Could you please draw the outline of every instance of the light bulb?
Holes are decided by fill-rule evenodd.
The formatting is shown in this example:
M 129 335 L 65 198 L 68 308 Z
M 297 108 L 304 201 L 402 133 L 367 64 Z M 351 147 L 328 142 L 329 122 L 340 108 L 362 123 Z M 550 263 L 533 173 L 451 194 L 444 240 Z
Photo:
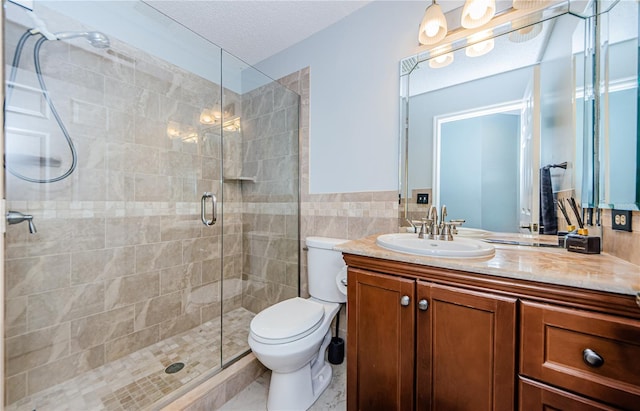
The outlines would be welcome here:
M 477 20 L 481 18 L 484 14 L 486 10 L 486 3 L 478 0 L 470 4 L 469 10 L 469 14 L 470 16 L 473 20 Z
M 433 20 L 428 22 L 425 26 L 424 30 L 425 34 L 429 37 L 434 37 L 438 32 L 440 28 L 440 26 L 438 22 Z

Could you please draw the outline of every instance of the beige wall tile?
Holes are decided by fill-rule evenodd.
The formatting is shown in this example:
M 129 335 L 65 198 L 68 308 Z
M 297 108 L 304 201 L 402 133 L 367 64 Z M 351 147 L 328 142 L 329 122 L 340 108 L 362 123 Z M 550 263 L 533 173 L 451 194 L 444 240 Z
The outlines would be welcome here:
M 178 266 L 183 264 L 183 251 L 182 242 L 177 241 L 147 244 L 136 246 L 136 272 L 140 273 L 142 272 Z
M 68 354 L 68 344 L 70 332 L 69 324 L 67 323 L 62 325 L 36 331 L 30 333 L 7 339 L 5 348 L 6 352 L 6 372 L 7 376 L 12 376 L 39 366 L 56 360 Z
M 105 297 L 104 283 L 93 283 L 55 290 L 29 296 L 27 305 L 28 313 L 27 318 L 30 330 L 33 330 L 58 324 L 89 315 L 97 313 L 102 311 L 104 307 Z
M 11 377 L 6 378 L 5 383 L 5 392 L 6 404 L 10 404 L 23 398 L 27 395 L 27 384 L 26 379 L 27 375 L 26 373 L 22 373 Z
M 143 301 L 155 297 L 159 296 L 160 280 L 158 271 L 151 272 L 124 277 L 120 277 L 115 279 L 106 281 L 105 292 L 105 305 L 106 309 L 111 309 Z
M 160 235 L 160 221 L 152 217 L 124 217 L 120 218 L 108 218 L 106 221 L 106 246 L 108 248 L 159 242 L 161 238 Z
M 15 298 L 5 300 L 5 308 L 4 331 L 5 337 L 11 337 L 26 333 L 27 329 L 27 296 Z
M 632 211 L 632 232 L 616 231 L 612 229 L 612 211 L 604 208 L 602 211 L 603 247 L 603 251 L 607 252 L 618 257 L 637 265 L 640 265 L 640 254 L 638 251 L 640 248 L 640 211 Z
M 202 263 L 198 262 L 169 268 L 160 271 L 160 294 L 162 295 L 171 293 L 182 290 L 189 291 L 194 287 L 196 287 L 202 284 Z
M 164 295 L 146 300 L 135 305 L 135 329 L 140 330 L 167 320 L 173 319 L 179 316 L 182 312 L 182 292 L 178 291 L 173 293 Z
M 98 367 L 104 364 L 104 350 L 102 345 L 94 348 L 74 354 L 31 370 L 28 374 L 28 384 L 29 394 L 38 392 L 79 375 L 84 372 Z
M 183 246 L 183 257 L 185 263 L 189 263 L 214 259 L 221 257 L 221 246 L 219 237 L 215 236 L 205 237 L 189 239 L 182 242 Z
M 69 286 L 70 258 L 68 254 L 48 256 L 5 261 L 5 276 L 6 298 L 17 297 L 63 287 Z
M 117 248 L 103 249 L 72 253 L 71 256 L 71 284 L 74 285 L 123 276 L 133 275 L 135 272 L 135 247 L 121 247 Z
M 106 343 L 107 342 L 125 336 L 134 332 L 134 306 L 130 305 L 125 307 L 119 308 L 94 315 L 71 321 L 70 328 L 71 337 L 70 342 L 71 353 L 73 353 Z
M 189 330 L 192 329 L 205 322 L 205 320 L 201 319 L 200 312 L 196 311 L 176 316 L 165 320 L 160 323 L 160 339 L 162 340 Z
M 106 362 L 112 361 L 155 343 L 159 341 L 159 325 L 155 325 L 149 328 L 144 329 L 114 340 L 105 343 L 104 348 Z

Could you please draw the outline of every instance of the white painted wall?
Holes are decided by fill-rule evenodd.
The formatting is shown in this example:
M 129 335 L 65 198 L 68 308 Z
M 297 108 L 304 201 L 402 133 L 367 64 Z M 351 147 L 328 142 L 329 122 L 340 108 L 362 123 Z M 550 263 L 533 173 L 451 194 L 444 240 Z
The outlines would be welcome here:
M 399 60 L 418 52 L 417 30 L 428 1 L 388 1 L 376 0 L 328 28 L 256 65 L 259 70 L 276 79 L 304 67 L 310 66 L 310 193 L 381 191 L 398 190 L 399 83 Z

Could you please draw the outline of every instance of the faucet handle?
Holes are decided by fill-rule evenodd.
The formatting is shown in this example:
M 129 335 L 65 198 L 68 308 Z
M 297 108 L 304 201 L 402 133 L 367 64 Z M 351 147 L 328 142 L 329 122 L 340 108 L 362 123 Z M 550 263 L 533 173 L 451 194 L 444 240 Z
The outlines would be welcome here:
M 440 241 L 441 240 L 448 241 L 453 241 L 454 239 L 452 233 L 452 227 L 455 227 L 456 224 L 451 222 L 443 222 L 443 229 L 439 236 Z
M 454 219 L 449 221 L 452 227 L 451 228 L 452 234 L 456 235 L 457 233 L 458 235 L 457 227 L 462 226 L 462 224 L 466 222 L 466 220 L 462 219 Z
M 432 220 L 424 218 L 422 220 L 421 218 L 420 232 L 419 230 L 418 237 L 420 238 L 424 238 L 424 234 L 431 230 L 429 225 L 432 224 Z

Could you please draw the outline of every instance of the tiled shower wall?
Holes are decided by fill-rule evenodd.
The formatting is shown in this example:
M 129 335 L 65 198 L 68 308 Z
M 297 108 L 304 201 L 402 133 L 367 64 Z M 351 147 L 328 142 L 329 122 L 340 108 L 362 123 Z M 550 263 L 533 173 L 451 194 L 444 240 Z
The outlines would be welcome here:
M 242 175 L 256 181 L 244 179 L 241 183 L 230 182 L 226 184 L 241 184 L 243 208 L 242 226 L 244 251 L 242 305 L 254 313 L 278 302 L 298 295 L 299 263 L 299 181 L 298 177 L 299 159 L 299 95 L 277 83 L 271 83 L 242 95 L 243 129 L 243 148 Z
M 220 97 L 220 86 L 112 39 L 112 48 L 100 51 L 74 42 L 47 42 L 42 49 L 42 65 L 47 85 L 78 149 L 78 169 L 68 178 L 58 183 L 38 184 L 24 182 L 7 173 L 7 209 L 33 214 L 38 234 L 29 234 L 26 223 L 8 226 L 6 238 L 6 307 L 5 332 L 6 390 L 9 403 L 219 316 L 221 308 L 221 227 L 205 227 L 199 220 L 199 197 L 206 191 L 220 192 L 220 129 L 206 128 L 198 122 L 201 109 L 212 107 Z M 225 255 L 234 256 L 225 267 L 225 310 L 240 307 L 241 277 L 240 265 L 243 239 L 238 235 L 225 239 Z M 12 106 L 37 101 L 32 111 L 42 110 L 42 99 L 25 88 L 15 89 L 7 118 L 7 139 L 18 138 L 32 120 L 28 114 L 16 114 Z M 240 194 L 229 194 L 225 205 L 226 231 L 242 233 Z M 17 81 L 21 84 L 36 86 L 30 55 L 31 48 L 26 48 Z M 166 135 L 169 121 L 183 132 L 198 132 L 197 140 L 186 141 Z M 15 44 L 23 29 L 8 22 L 4 44 Z M 62 141 L 57 155 L 66 163 L 69 155 Z M 65 170 L 65 164 L 52 170 L 53 176 Z M 228 103 L 236 97 L 230 92 L 224 93 Z M 13 50 L 7 47 L 7 61 L 11 61 Z M 26 173 L 39 169 L 20 168 Z

